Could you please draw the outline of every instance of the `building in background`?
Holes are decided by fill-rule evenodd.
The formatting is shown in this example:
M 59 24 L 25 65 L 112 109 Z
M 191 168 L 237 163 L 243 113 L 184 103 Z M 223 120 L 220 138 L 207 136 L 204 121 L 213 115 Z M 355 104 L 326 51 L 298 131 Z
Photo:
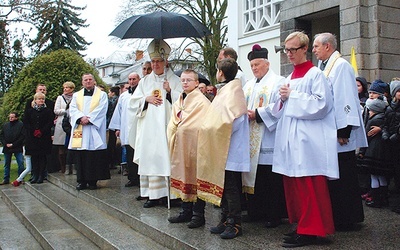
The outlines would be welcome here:
M 398 17 L 400 12 L 400 1 L 388 1 L 372 0 L 368 1 L 358 0 L 351 1 L 345 0 L 274 0 L 264 1 L 246 0 L 240 1 L 228 0 L 228 21 L 229 25 L 228 40 L 228 45 L 238 51 L 239 58 L 238 62 L 249 79 L 251 72 L 247 61 L 247 54 L 251 49 L 252 44 L 257 43 L 269 50 L 269 58 L 272 70 L 286 77 L 292 70 L 292 66 L 284 54 L 274 52 L 274 46 L 283 44 L 283 40 L 292 32 L 298 30 L 303 30 L 309 35 L 312 42 L 314 34 L 324 32 L 330 32 L 336 35 L 339 41 L 338 48 L 346 60 L 350 59 L 351 47 L 355 48 L 359 74 L 369 80 L 380 79 L 389 82 L 392 78 L 400 75 L 400 44 L 398 40 L 400 35 L 397 31 L 400 27 L 400 21 Z M 310 46 L 309 57 L 316 61 L 311 52 L 312 46 Z

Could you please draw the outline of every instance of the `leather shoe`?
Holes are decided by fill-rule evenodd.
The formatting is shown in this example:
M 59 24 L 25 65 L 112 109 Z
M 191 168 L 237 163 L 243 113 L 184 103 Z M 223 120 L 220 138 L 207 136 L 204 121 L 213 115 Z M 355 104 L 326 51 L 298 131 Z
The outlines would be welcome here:
M 287 233 L 284 233 L 284 236 L 293 237 L 295 234 L 296 236 L 297 231 L 295 230 L 291 231 Z
M 168 218 L 168 221 L 171 223 L 177 223 L 190 222 L 192 218 L 192 214 L 190 213 L 186 213 L 182 212 L 178 215 L 173 217 Z
M 148 199 L 144 204 L 143 207 L 145 208 L 149 208 L 159 205 L 159 200 L 152 200 Z
M 135 199 L 138 201 L 147 199 L 147 197 L 143 197 L 139 195 L 139 197 L 138 195 Z
M 187 227 L 192 229 L 194 228 L 198 228 L 204 225 L 205 225 L 205 220 L 204 216 L 193 216 L 190 221 L 187 225 Z
M 316 243 L 316 236 L 310 235 L 301 235 L 297 234 L 295 235 L 289 239 L 286 239 L 282 245 L 283 247 L 288 248 L 302 247 L 303 246 L 314 244 Z
M 76 187 L 77 190 L 82 190 L 87 189 L 87 187 L 86 183 L 78 183 Z
M 274 220 L 268 221 L 265 223 L 265 227 L 268 228 L 274 228 L 278 227 L 281 223 L 281 220 L 277 219 L 279 220 Z
M 0 184 L 0 185 L 4 185 L 9 184 L 9 181 L 7 181 L 3 180 Z
M 139 184 L 133 181 L 129 180 L 125 185 L 125 187 L 131 187 L 136 186 Z

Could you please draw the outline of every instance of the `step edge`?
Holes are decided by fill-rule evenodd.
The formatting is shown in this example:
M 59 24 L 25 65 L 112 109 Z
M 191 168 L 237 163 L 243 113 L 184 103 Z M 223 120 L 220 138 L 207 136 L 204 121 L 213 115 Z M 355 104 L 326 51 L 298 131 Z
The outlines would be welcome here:
M 44 249 L 55 249 L 49 241 L 40 231 L 35 225 L 13 201 L 4 190 L 1 190 L 2 196 L 1 196 L 6 205 L 7 205 L 19 220 L 37 241 L 41 246 Z M 36 197 L 29 193 L 33 198 L 37 198 Z
M 25 188 L 28 192 L 45 205 L 56 214 L 87 238 L 97 246 L 101 248 L 112 249 L 119 249 L 114 244 L 84 223 L 82 222 L 72 214 L 65 209 L 54 201 L 49 197 L 41 192 L 30 184 L 28 182 L 25 186 Z
M 137 232 L 147 237 L 152 239 L 161 245 L 170 249 L 185 249 L 189 250 L 198 249 L 198 248 L 171 235 L 156 228 L 125 212 L 120 209 L 109 204 L 95 197 L 84 191 L 79 191 L 75 189 L 75 187 L 65 182 L 53 175 L 49 174 L 48 177 L 48 181 L 59 187 L 72 195 L 85 201 L 96 206 L 97 208 L 106 213 L 110 216 L 115 218 L 119 220 L 127 225 Z

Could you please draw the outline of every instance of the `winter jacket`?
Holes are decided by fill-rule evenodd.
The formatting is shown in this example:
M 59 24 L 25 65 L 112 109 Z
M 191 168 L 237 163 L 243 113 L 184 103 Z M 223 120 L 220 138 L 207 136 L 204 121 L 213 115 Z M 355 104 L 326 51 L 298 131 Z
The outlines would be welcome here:
M 23 122 L 25 127 L 26 133 L 26 142 L 25 147 L 27 155 L 45 155 L 51 153 L 52 143 L 51 136 L 54 118 L 54 112 L 48 108 L 44 108 L 40 110 L 37 110 L 33 108 L 29 108 L 25 113 L 25 116 Z
M 23 147 L 25 136 L 23 123 L 22 122 L 17 120 L 18 121 L 10 122 L 6 122 L 3 126 L 2 130 L 0 134 L 0 139 L 3 146 L 3 153 L 12 153 L 23 152 Z M 11 143 L 14 145 L 10 148 L 6 147 L 7 146 L 5 145 Z

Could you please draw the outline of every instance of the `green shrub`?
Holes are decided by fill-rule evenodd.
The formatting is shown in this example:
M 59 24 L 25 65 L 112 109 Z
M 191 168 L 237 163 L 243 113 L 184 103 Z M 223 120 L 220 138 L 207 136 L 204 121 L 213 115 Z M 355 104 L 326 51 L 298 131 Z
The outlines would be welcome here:
M 87 73 L 93 74 L 98 85 L 107 87 L 98 75 L 96 69 L 86 62 L 84 60 L 78 53 L 70 50 L 58 50 L 48 54 L 40 55 L 22 69 L 15 80 L 14 84 L 4 96 L 2 101 L 3 101 L 0 111 L 0 121 L 2 125 L 7 119 L 9 112 L 16 111 L 20 113 L 22 118 L 23 111 L 27 100 L 33 97 L 37 84 L 42 83 L 46 85 L 47 89 L 47 93 L 46 98 L 55 101 L 58 95 L 62 94 L 62 86 L 64 82 L 69 81 L 74 82 L 76 86 L 75 90 L 79 90 L 81 87 L 81 78 L 82 74 Z

